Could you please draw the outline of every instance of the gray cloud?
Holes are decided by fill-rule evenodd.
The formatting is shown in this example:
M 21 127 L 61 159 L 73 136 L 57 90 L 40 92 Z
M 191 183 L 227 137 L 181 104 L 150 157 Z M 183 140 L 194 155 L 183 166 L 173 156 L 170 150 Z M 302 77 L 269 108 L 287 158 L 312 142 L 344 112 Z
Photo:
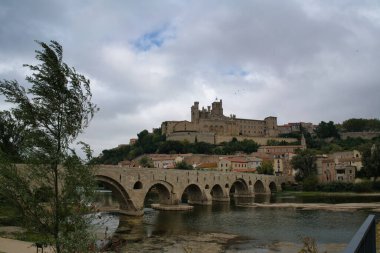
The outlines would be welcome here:
M 190 119 L 189 108 L 196 99 L 203 107 L 208 105 L 217 97 L 224 100 L 225 114 L 235 114 L 240 117 L 261 119 L 269 115 L 277 116 L 280 123 L 292 121 L 310 121 L 316 123 L 329 120 L 340 122 L 351 117 L 379 118 L 380 73 L 378 69 L 380 56 L 380 5 L 375 1 L 316 1 L 310 0 L 276 1 L 170 1 L 59 1 L 40 0 L 23 2 L 6 0 L 0 3 L 0 78 L 23 81 L 26 73 L 22 63 L 34 63 L 35 38 L 42 41 L 57 40 L 63 45 L 66 62 L 91 79 L 94 101 L 101 109 L 82 138 L 92 145 L 97 155 L 102 149 L 114 147 L 121 143 L 126 143 L 141 130 L 160 126 L 162 121 Z M 1 101 L 0 108 L 7 108 Z

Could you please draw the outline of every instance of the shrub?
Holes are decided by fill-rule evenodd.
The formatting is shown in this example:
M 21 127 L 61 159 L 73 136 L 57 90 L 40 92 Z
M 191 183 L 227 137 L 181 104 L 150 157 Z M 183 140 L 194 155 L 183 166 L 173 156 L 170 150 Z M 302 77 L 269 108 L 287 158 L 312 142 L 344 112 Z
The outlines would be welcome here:
M 378 191 L 380 191 L 380 181 L 375 181 L 377 182 L 372 182 L 373 184 L 373 190 Z
M 373 190 L 373 183 L 370 181 L 365 181 L 358 183 L 354 184 L 353 189 L 354 192 L 372 192 Z
M 306 191 L 313 191 L 317 190 L 318 180 L 319 179 L 315 176 L 310 176 L 306 177 L 303 181 L 303 190 Z
M 331 182 L 329 183 L 319 184 L 317 188 L 319 191 L 328 192 L 343 192 L 352 191 L 353 189 L 353 185 L 352 183 L 342 182 Z

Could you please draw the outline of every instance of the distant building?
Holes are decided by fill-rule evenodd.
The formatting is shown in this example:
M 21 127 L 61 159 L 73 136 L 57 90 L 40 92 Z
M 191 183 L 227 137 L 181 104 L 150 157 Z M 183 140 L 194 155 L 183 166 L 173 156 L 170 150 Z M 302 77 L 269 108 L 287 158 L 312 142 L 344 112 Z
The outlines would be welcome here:
M 316 126 L 311 123 L 299 122 L 297 123 L 289 123 L 282 125 L 280 125 L 277 127 L 279 134 L 288 134 L 297 132 L 301 132 L 301 128 L 305 130 L 309 133 L 313 133 Z
M 255 172 L 257 167 L 261 165 L 262 159 L 260 159 L 255 157 L 241 156 L 232 156 L 228 157 L 224 157 L 219 160 L 218 165 L 218 169 L 219 171 L 228 172 Z
M 317 157 L 317 171 L 318 177 L 320 182 L 324 183 L 336 181 L 353 182 L 355 181 L 355 177 L 357 172 L 361 170 L 362 166 L 361 157 L 360 151 L 354 150 L 352 151 L 337 152 L 329 155 L 323 155 Z
M 225 141 L 229 141 L 234 137 L 239 140 L 246 139 L 251 139 L 261 144 L 265 143 L 269 139 L 276 139 L 279 133 L 277 123 L 277 118 L 272 116 L 268 117 L 263 120 L 247 119 L 237 118 L 236 115 L 225 116 L 223 113 L 223 109 L 222 100 L 211 103 L 213 105 L 200 109 L 199 106 L 199 102 L 194 102 L 194 104 L 191 108 L 191 121 L 164 121 L 161 126 L 162 133 L 166 135 L 167 140 L 177 140 L 179 141 L 186 140 L 192 143 L 197 142 L 203 142 L 217 144 Z M 278 141 L 287 140 L 283 138 Z
M 275 155 L 273 159 L 273 168 L 275 175 L 286 175 L 290 176 L 294 175 L 293 169 L 291 163 L 292 158 L 297 154 L 293 153 L 289 152 L 290 153 L 287 153 L 279 155 Z
M 260 146 L 258 150 L 258 153 L 263 153 L 275 155 L 280 155 L 290 153 L 296 153 L 297 150 L 304 150 L 305 148 L 305 146 L 299 145 L 286 145 L 282 146 Z

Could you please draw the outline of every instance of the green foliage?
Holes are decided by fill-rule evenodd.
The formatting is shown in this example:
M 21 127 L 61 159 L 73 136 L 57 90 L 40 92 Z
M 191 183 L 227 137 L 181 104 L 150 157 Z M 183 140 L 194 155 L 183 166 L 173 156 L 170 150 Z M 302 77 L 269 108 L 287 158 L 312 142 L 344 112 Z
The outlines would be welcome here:
M 348 192 L 353 191 L 354 187 L 354 183 L 344 182 L 334 181 L 336 182 L 332 182 L 319 184 L 316 190 L 324 192 Z
M 376 119 L 364 119 L 360 118 L 360 119 L 353 118 L 348 120 L 347 120 L 342 123 L 342 126 L 345 131 L 352 132 L 372 131 L 380 131 L 380 120 Z
M 304 150 L 292 158 L 291 163 L 293 168 L 297 171 L 296 174 L 295 179 L 298 181 L 302 181 L 310 176 L 316 175 L 317 172 L 316 167 L 316 159 L 315 154 L 308 150 Z
M 221 144 L 220 147 L 221 145 L 222 154 L 229 155 L 235 154 L 235 153 L 241 151 L 239 152 L 249 153 L 256 152 L 259 146 L 257 143 L 251 140 L 247 140 L 239 141 L 235 139 L 237 138 L 233 138 L 230 142 L 224 143 Z
M 101 155 L 92 159 L 91 162 L 93 164 L 111 164 L 116 165 L 117 163 L 126 159 L 128 154 L 131 152 L 132 148 L 130 145 L 124 145 L 122 146 L 107 150 L 103 150 Z M 133 154 L 137 156 L 143 154 L 141 153 L 137 154 Z
M 147 156 L 143 156 L 139 161 L 140 165 L 145 168 L 152 168 L 154 167 L 151 158 L 150 160 Z
M 367 192 L 373 192 L 375 189 L 374 184 L 372 182 L 368 181 L 362 181 L 364 182 L 356 183 L 354 184 L 352 190 L 352 191 L 360 193 Z
M 260 174 L 273 175 L 274 173 L 273 165 L 272 161 L 266 161 L 266 160 L 262 162 L 261 166 L 258 166 L 257 169 L 257 173 Z
M 9 158 L 12 162 L 22 162 L 23 158 L 22 157 L 22 146 L 24 137 L 23 137 L 25 129 L 25 125 L 20 121 L 16 120 L 14 115 L 8 111 L 0 111 L 0 150 L 5 153 L 6 153 Z
M 190 143 L 187 141 L 165 141 L 165 136 L 161 134 L 161 129 L 155 129 L 153 133 L 149 133 L 146 129 L 138 134 L 138 140 L 135 145 L 126 145 L 108 150 L 103 150 L 101 155 L 92 159 L 91 164 L 115 164 L 126 159 L 132 160 L 141 155 L 153 153 L 166 154 L 179 154 L 183 153 L 206 154 L 216 154 L 220 155 L 233 154 L 237 152 L 251 153 L 257 151 L 259 145 L 255 142 L 251 140 L 247 140 L 239 141 L 235 138 L 228 142 L 223 143 L 219 145 L 215 145 L 203 142 Z
M 318 183 L 318 177 L 317 179 L 316 175 L 310 175 L 303 179 L 303 184 L 302 184 L 304 192 L 305 191 L 315 191 L 317 189 Z
M 301 132 L 291 132 L 293 133 L 279 134 L 278 137 L 283 138 L 294 138 L 300 140 L 301 138 Z
M 186 153 L 184 142 L 174 141 L 167 141 L 162 143 L 161 143 L 158 148 L 158 153 L 165 154 L 173 154 Z
M 370 143 L 370 141 L 362 139 L 363 138 L 354 138 L 348 137 L 347 139 L 343 140 L 336 140 L 331 143 L 334 144 L 335 144 L 341 147 L 343 151 L 344 150 L 348 150 L 361 149 L 362 146 L 367 143 Z
M 335 122 L 330 121 L 327 123 L 323 121 L 319 123 L 319 124 L 315 130 L 317 137 L 322 139 L 331 137 L 338 138 L 339 138 L 338 130 L 337 129 L 334 123 Z
M 338 181 L 326 183 L 318 183 L 318 179 L 314 176 L 312 176 L 307 178 L 303 180 L 303 186 L 302 190 L 307 191 L 331 192 L 349 192 L 366 193 L 380 190 L 380 182 L 376 184 L 370 181 L 365 181 L 357 183 L 345 182 L 340 182 Z
M 278 141 L 270 139 L 270 140 L 267 141 L 267 145 L 270 146 L 279 146 L 294 145 L 298 145 L 301 144 L 297 141 L 298 142 L 290 142 L 290 143 L 283 140 L 282 141 Z
M 193 166 L 188 164 L 184 161 L 180 161 L 182 162 L 176 163 L 175 169 L 186 170 L 192 170 L 193 168 Z
M 23 225 L 29 228 L 32 232 L 41 234 L 54 245 L 56 252 L 85 252 L 94 239 L 88 228 L 90 220 L 83 215 L 88 212 L 88 203 L 92 200 L 95 184 L 91 169 L 71 148 L 79 134 L 87 127 L 97 108 L 91 101 L 90 81 L 63 62 L 61 45 L 53 40 L 50 44 L 37 42 L 42 49 L 36 51 L 36 59 L 40 61 L 38 65 L 23 65 L 31 69 L 32 75 L 25 78 L 31 84 L 29 88 L 21 87 L 17 81 L 9 81 L 5 80 L 0 82 L 0 92 L 13 107 L 9 113 L 14 116 L 16 122 L 21 122 L 24 130 L 22 134 L 23 142 L 23 157 L 24 167 L 16 167 L 9 153 L 0 152 L 0 194 L 21 213 Z M 91 157 L 89 145 L 83 145 L 83 150 L 89 159 Z M 45 194 L 41 196 L 41 188 Z
M 376 182 L 376 178 L 380 176 L 380 143 L 375 143 L 377 144 L 374 144 L 370 147 L 369 145 L 363 150 L 362 157 L 363 168 L 362 169 L 363 173 L 368 177 L 373 177 Z

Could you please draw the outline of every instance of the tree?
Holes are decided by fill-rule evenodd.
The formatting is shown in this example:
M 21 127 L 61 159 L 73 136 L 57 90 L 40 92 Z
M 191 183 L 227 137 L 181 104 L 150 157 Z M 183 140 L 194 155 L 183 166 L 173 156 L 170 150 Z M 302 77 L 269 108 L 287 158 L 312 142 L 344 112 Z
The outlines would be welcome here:
M 323 121 L 319 123 L 319 124 L 315 130 L 316 133 L 318 137 L 322 139 L 332 137 L 338 138 L 339 136 L 339 134 L 337 129 L 333 121 L 330 121 L 327 123 Z
M 273 163 L 270 161 L 263 161 L 261 165 L 258 167 L 257 168 L 257 173 L 260 174 L 272 175 L 274 174 Z
M 342 126 L 346 131 L 351 132 L 373 131 L 379 131 L 380 129 L 380 120 L 378 119 L 365 119 L 359 118 L 361 119 L 354 118 L 352 118 L 347 120 L 342 123 Z
M 17 121 L 12 113 L 8 111 L 0 111 L 0 150 L 5 153 L 6 153 L 9 158 L 12 162 L 22 162 L 22 151 L 23 135 L 25 126 L 20 122 Z
M 380 143 L 377 143 L 372 145 L 372 147 L 367 146 L 363 151 L 362 158 L 363 167 L 362 169 L 362 173 L 368 177 L 373 177 L 375 182 L 380 175 Z
M 84 214 L 88 212 L 88 204 L 94 192 L 95 185 L 91 168 L 85 165 L 83 160 L 78 156 L 72 148 L 79 134 L 87 127 L 98 108 L 91 101 L 90 81 L 63 62 L 63 51 L 59 42 L 51 41 L 49 45 L 43 42 L 37 42 L 41 49 L 36 51 L 36 59 L 40 61 L 38 65 L 23 65 L 31 70 L 32 75 L 25 78 L 30 83 L 27 87 L 22 86 L 15 80 L 11 81 L 5 80 L 0 82 L 0 92 L 13 107 L 10 112 L 16 120 L 25 126 L 24 137 L 24 157 L 25 166 L 17 167 L 12 163 L 7 154 L 0 153 L 0 192 L 5 198 L 19 209 L 23 215 L 24 224 L 30 229 L 45 236 L 48 241 L 54 245 L 56 252 L 86 252 L 90 243 L 94 240 L 88 229 L 89 221 Z M 88 145 L 83 144 L 83 148 L 89 160 L 91 151 Z M 45 190 L 45 200 L 40 199 L 40 189 Z
M 317 172 L 316 167 L 316 158 L 314 154 L 307 150 L 304 150 L 292 158 L 291 163 L 292 166 L 295 171 L 296 169 L 296 174 L 295 179 L 298 181 L 302 181 L 307 177 L 316 175 Z
M 145 156 L 143 156 L 139 161 L 140 165 L 145 168 L 152 168 L 154 167 L 152 161 L 149 157 Z
M 175 169 L 186 170 L 192 170 L 193 168 L 193 166 L 189 164 L 188 164 L 184 161 L 180 161 L 182 162 L 176 163 L 175 168 Z

